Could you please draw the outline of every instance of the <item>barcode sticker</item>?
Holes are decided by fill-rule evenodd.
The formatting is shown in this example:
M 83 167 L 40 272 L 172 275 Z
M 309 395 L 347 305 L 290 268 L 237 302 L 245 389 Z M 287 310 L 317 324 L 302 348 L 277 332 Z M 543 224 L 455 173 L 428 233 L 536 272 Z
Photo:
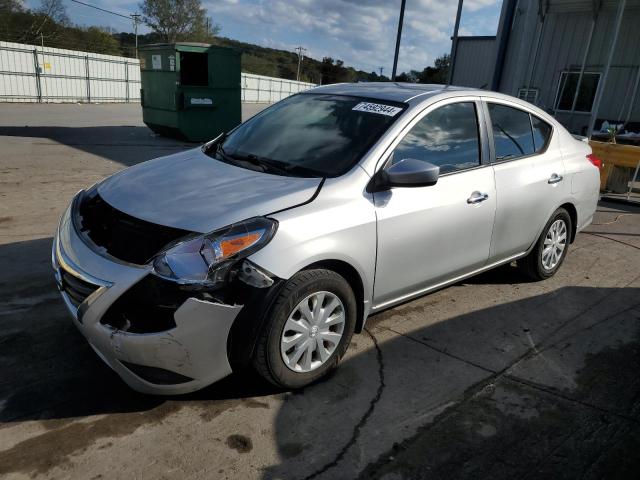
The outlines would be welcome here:
M 374 103 L 364 102 L 360 102 L 351 110 L 380 114 L 388 116 L 394 116 L 400 112 L 403 108 L 386 105 Z

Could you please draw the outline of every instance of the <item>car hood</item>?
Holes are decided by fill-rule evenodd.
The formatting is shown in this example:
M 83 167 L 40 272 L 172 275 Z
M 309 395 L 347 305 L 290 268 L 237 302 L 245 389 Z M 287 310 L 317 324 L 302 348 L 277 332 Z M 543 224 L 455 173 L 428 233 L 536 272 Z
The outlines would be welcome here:
M 251 217 L 265 215 L 309 201 L 317 190 L 321 182 L 320 178 L 302 178 L 274 175 L 242 168 L 219 161 L 204 154 L 199 148 L 145 162 L 124 170 L 108 178 L 98 185 L 98 194 L 113 207 L 132 216 L 157 224 L 203 233 L 209 232 Z

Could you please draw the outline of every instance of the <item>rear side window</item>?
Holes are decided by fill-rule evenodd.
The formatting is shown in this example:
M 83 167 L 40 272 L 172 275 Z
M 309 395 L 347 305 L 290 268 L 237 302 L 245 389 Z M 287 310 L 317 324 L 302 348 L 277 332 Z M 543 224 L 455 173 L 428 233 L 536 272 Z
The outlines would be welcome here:
M 489 103 L 488 106 L 491 118 L 495 148 L 496 161 L 499 161 L 516 158 L 532 154 L 535 152 L 534 141 L 529 113 L 523 111 L 518 109 L 502 105 Z
M 538 153 L 545 149 L 549 140 L 552 131 L 552 127 L 546 122 L 542 120 L 535 116 L 531 115 L 531 119 L 533 130 L 533 136 L 534 142 L 535 152 Z
M 429 113 L 418 122 L 401 141 L 394 150 L 391 160 L 392 164 L 408 158 L 429 162 L 440 167 L 440 173 L 447 173 L 475 167 L 480 164 L 478 125 L 475 104 L 471 102 L 462 102 L 443 106 Z

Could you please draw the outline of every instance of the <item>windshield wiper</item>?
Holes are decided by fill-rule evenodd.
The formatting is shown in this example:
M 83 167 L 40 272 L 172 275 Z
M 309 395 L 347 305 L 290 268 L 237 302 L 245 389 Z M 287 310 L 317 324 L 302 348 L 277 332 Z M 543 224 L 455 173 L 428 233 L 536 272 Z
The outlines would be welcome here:
M 228 154 L 222 153 L 233 160 L 250 163 L 255 166 L 261 167 L 265 171 L 269 170 L 277 172 L 283 175 L 290 176 L 290 173 L 282 163 L 277 161 L 261 157 L 254 154 L 245 154 L 247 155 L 233 153 L 233 155 Z
M 239 162 L 248 163 L 253 166 L 258 167 L 264 172 L 269 171 L 275 172 L 281 175 L 288 176 L 296 176 L 298 175 L 306 177 L 321 178 L 325 177 L 324 173 L 310 168 L 264 157 L 253 154 L 231 153 L 227 153 L 223 147 L 223 143 L 221 140 L 217 145 L 214 155 L 224 162 L 238 165 Z M 210 154 L 210 148 L 205 153 Z

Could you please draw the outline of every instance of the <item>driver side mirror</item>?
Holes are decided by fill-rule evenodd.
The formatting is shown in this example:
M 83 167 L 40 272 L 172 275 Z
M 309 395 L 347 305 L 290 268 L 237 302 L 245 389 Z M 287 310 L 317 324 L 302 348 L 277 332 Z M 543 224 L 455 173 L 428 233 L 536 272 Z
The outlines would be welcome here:
M 431 163 L 415 159 L 407 158 L 383 169 L 376 174 L 374 183 L 375 191 L 385 190 L 394 187 L 417 187 L 430 186 L 436 184 L 439 177 L 439 167 Z

